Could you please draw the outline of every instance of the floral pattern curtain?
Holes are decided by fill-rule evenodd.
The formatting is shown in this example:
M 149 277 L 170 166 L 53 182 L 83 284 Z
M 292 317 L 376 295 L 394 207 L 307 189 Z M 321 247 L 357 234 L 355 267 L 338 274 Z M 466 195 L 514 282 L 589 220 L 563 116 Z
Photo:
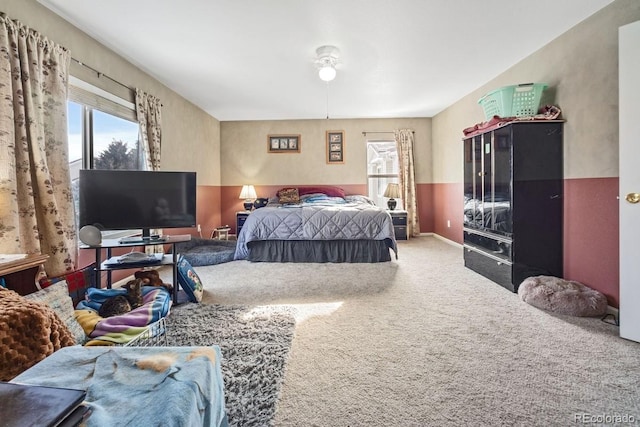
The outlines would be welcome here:
M 51 258 L 44 264 L 48 276 L 56 276 L 75 269 L 77 258 L 77 245 L 75 217 L 69 170 L 67 132 L 67 96 L 70 53 L 64 48 L 52 42 L 18 21 L 13 21 L 0 12 L 0 253 L 48 254 Z
M 136 88 L 136 114 L 140 129 L 140 136 L 148 170 L 160 171 L 161 145 L 162 132 L 161 129 L 161 103 L 159 99 Z
M 416 192 L 417 193 L 416 187 L 413 148 L 414 142 L 414 132 L 409 129 L 395 130 L 395 138 L 399 157 L 400 175 L 400 187 L 404 206 L 408 213 L 407 218 L 407 235 L 416 237 L 420 234 L 420 230 Z
M 161 126 L 161 103 L 159 99 L 136 88 L 136 113 L 139 126 L 139 131 L 147 170 L 157 171 L 160 170 L 161 149 L 161 139 L 162 135 Z M 163 253 L 164 249 L 162 245 L 145 246 L 145 252 L 149 254 L 156 253 Z M 162 230 L 156 229 L 150 232 L 154 234 L 162 234 Z

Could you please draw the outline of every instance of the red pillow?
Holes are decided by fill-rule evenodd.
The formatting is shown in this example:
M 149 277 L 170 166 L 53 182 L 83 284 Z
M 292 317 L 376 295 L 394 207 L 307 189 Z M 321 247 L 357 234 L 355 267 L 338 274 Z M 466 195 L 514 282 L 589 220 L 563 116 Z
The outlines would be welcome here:
M 308 194 L 313 194 L 320 193 L 325 194 L 330 197 L 340 197 L 344 198 L 346 194 L 342 188 L 333 186 L 303 186 L 298 188 L 298 192 L 300 196 Z

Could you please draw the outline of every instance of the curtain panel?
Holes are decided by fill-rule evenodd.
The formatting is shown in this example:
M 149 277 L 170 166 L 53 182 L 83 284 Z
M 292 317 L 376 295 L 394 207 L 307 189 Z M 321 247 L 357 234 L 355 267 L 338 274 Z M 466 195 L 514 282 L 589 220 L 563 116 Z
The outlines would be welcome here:
M 35 31 L 0 13 L 0 253 L 42 253 L 51 256 L 45 264 L 45 270 L 49 276 L 57 276 L 75 269 L 77 258 L 77 243 L 75 217 L 69 170 L 67 132 L 67 97 L 70 54 L 68 50 L 52 42 Z
M 416 186 L 413 149 L 414 141 L 414 132 L 410 129 L 395 130 L 395 137 L 399 159 L 400 177 L 399 175 L 400 187 L 404 206 L 407 211 L 407 235 L 414 237 L 420 235 L 420 230 L 417 199 L 417 190 Z
M 156 171 L 160 171 L 161 149 L 161 140 L 162 136 L 161 125 L 161 103 L 159 99 L 136 88 L 135 95 L 136 114 L 139 125 L 140 136 L 147 168 L 147 170 Z M 145 253 L 163 253 L 164 249 L 162 245 L 145 246 Z M 154 234 L 163 234 L 161 229 L 150 230 Z
M 161 147 L 162 132 L 161 129 L 161 103 L 159 99 L 136 88 L 136 114 L 140 129 L 140 136 L 147 164 L 147 170 L 160 171 Z

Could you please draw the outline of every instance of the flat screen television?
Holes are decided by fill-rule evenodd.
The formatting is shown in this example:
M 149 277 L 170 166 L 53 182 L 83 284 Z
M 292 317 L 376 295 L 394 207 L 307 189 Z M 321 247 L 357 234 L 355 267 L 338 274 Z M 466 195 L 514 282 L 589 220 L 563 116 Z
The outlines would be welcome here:
M 196 226 L 196 172 L 143 171 L 133 170 L 80 170 L 79 181 L 79 226 L 93 225 L 102 230 L 142 229 L 143 238 L 150 238 L 150 229 L 165 228 L 184 228 Z

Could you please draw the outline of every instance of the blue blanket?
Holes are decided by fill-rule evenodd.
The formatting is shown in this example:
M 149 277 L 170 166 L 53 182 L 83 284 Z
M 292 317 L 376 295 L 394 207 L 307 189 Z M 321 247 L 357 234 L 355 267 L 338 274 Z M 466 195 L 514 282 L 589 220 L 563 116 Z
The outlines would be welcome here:
M 17 383 L 79 389 L 87 391 L 86 402 L 93 412 L 85 424 L 89 427 L 136 426 L 205 426 L 224 427 L 228 425 L 224 407 L 224 386 L 221 371 L 221 353 L 218 346 L 202 347 L 91 347 L 74 346 L 61 349 L 12 380 Z

